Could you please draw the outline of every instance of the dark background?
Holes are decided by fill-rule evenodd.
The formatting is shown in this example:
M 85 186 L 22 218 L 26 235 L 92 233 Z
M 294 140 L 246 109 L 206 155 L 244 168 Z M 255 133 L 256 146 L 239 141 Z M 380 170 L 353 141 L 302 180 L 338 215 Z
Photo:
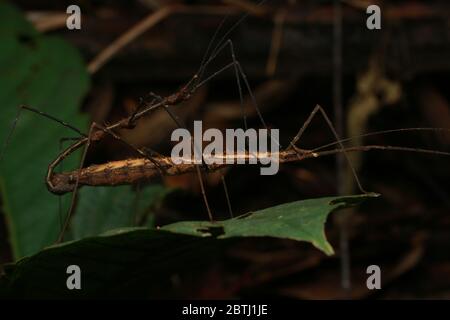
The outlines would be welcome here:
M 371 31 L 366 28 L 365 1 L 349 1 L 342 4 L 343 31 L 340 39 L 333 39 L 335 28 L 333 1 L 267 1 L 260 14 L 252 14 L 231 33 L 238 59 L 246 72 L 268 126 L 280 129 L 282 145 L 287 145 L 317 103 L 333 118 L 335 98 L 334 86 L 341 86 L 344 124 L 345 131 L 359 134 L 386 129 L 414 127 L 450 127 L 449 92 L 450 14 L 448 1 L 376 1 L 382 8 L 382 30 Z M 285 297 L 304 299 L 337 298 L 450 298 L 449 211 L 449 163 L 447 157 L 385 151 L 363 153 L 359 163 L 359 175 L 366 190 L 382 193 L 382 198 L 367 202 L 357 209 L 342 215 L 345 219 L 333 215 L 327 226 L 327 235 L 338 254 L 328 258 L 310 246 L 286 241 L 242 241 L 206 269 L 184 277 L 183 287 L 168 288 L 163 296 L 192 298 Z M 146 93 L 153 91 L 163 96 L 173 93 L 195 73 L 213 33 L 230 7 L 234 12 L 224 30 L 239 18 L 239 1 L 228 1 L 225 5 L 219 1 L 86 1 L 77 1 L 82 8 L 82 31 L 72 31 L 56 26 L 42 31 L 62 36 L 80 50 L 87 63 L 109 44 L 157 7 L 177 3 L 192 7 L 192 12 L 169 17 L 121 50 L 104 66 L 92 75 L 92 88 L 81 109 L 95 121 L 111 123 L 129 115 Z M 351 178 L 343 166 L 343 181 L 339 181 L 335 158 L 329 157 L 282 166 L 278 176 L 263 177 L 256 166 L 239 166 L 226 171 L 226 177 L 233 209 L 238 214 L 290 201 L 346 193 L 359 193 L 351 184 Z M 233 72 L 226 72 L 197 92 L 193 98 L 175 110 L 187 124 L 202 118 L 205 126 L 223 129 L 242 126 L 238 91 Z M 207 219 L 195 174 L 164 179 L 163 184 L 180 189 L 167 197 L 156 215 L 157 223 L 162 224 L 183 219 Z M 125 138 L 137 145 L 147 146 L 166 154 L 171 153 L 170 133 L 175 127 L 168 116 L 149 116 L 134 131 L 122 132 Z M 379 136 L 363 139 L 364 144 L 396 145 L 441 150 L 449 150 L 450 136 L 422 132 Z M 129 150 L 110 140 L 94 147 L 87 157 L 90 164 L 131 157 Z M 227 207 L 219 176 L 211 173 L 207 179 L 207 192 L 215 218 L 228 217 Z M 323 120 L 316 118 L 300 142 L 302 148 L 313 148 L 333 141 L 333 136 Z M 342 253 L 339 240 L 343 228 L 348 236 L 352 286 L 350 290 L 342 289 L 340 261 Z M 63 13 L 73 1 L 15 1 L 26 12 L 47 11 Z M 383 272 L 383 290 L 375 292 L 365 289 L 366 266 L 379 264 Z M 274 18 L 285 12 L 278 58 L 269 58 L 274 43 Z M 334 60 L 337 40 L 342 44 L 342 75 L 337 74 Z M 230 62 L 229 53 L 224 53 L 211 66 L 210 73 Z M 196 7 L 204 5 L 219 7 L 219 14 L 195 13 Z M 250 126 L 261 127 L 251 105 L 246 102 Z M 352 117 L 353 106 L 362 114 L 360 122 Z M 371 76 L 372 82 L 364 92 L 358 90 Z M 376 105 L 368 115 L 364 108 L 373 101 Z M 275 62 L 277 67 L 268 73 L 267 64 Z M 11 260 L 7 253 L 2 262 Z

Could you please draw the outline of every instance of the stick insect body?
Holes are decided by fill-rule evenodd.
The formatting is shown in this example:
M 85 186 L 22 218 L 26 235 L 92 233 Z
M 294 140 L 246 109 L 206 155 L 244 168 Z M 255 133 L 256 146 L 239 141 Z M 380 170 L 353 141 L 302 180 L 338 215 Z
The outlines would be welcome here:
M 243 106 L 242 80 L 262 125 L 267 128 L 266 124 L 260 111 L 246 76 L 236 57 L 232 41 L 228 39 L 229 34 L 246 18 L 248 14 L 244 14 L 220 39 L 214 47 L 213 45 L 226 18 L 221 22 L 209 44 L 198 70 L 186 84 L 173 94 L 166 97 L 160 97 L 154 93 L 149 94 L 154 99 L 149 102 L 144 99 L 133 114 L 111 125 L 101 125 L 93 122 L 87 135 L 64 122 L 30 107 L 22 106 L 19 111 L 26 110 L 42 115 L 67 127 L 78 134 L 81 137 L 63 151 L 49 164 L 45 181 L 49 191 L 56 194 L 62 194 L 72 192 L 71 204 L 63 227 L 59 239 L 61 241 L 75 207 L 78 188 L 84 185 L 98 186 L 103 185 L 131 184 L 144 180 L 150 179 L 158 175 L 176 175 L 191 172 L 196 172 L 198 176 L 204 201 L 211 221 L 212 216 L 206 196 L 200 171 L 212 171 L 220 169 L 227 165 L 202 165 L 190 164 L 174 165 L 170 158 L 162 156 L 152 150 L 148 152 L 131 145 L 120 137 L 116 131 L 123 129 L 133 129 L 139 119 L 159 108 L 163 108 L 179 127 L 183 126 L 170 109 L 190 99 L 196 90 L 221 73 L 230 69 L 234 69 L 241 104 L 244 127 L 247 130 L 247 121 Z M 338 136 L 329 118 L 320 106 L 316 106 L 288 147 L 279 153 L 280 164 L 341 153 L 345 155 L 360 190 L 365 193 L 347 155 L 348 152 L 380 150 L 405 151 L 443 155 L 450 155 L 450 153 L 424 149 L 390 146 L 378 146 L 344 147 L 344 143 L 352 138 L 341 140 Z M 138 154 L 140 158 L 111 162 L 101 165 L 94 165 L 84 169 L 84 164 L 87 151 L 91 143 L 104 139 L 107 135 L 111 136 L 119 142 L 124 143 Z M 305 150 L 298 148 L 296 144 L 316 114 L 321 114 L 335 137 L 335 142 L 312 150 Z M 84 149 L 79 168 L 71 172 L 55 173 L 55 169 L 63 160 L 84 146 Z M 208 76 L 204 77 L 207 67 L 225 49 L 229 50 L 232 62 Z M 382 131 L 362 136 L 405 131 L 450 131 L 449 129 L 431 128 L 409 128 Z M 18 119 L 18 115 L 0 153 L 0 160 Z M 225 182 L 222 176 L 230 212 L 231 208 Z M 340 146 L 337 150 L 322 150 L 331 146 Z M 248 156 L 235 153 L 234 157 Z
M 145 100 L 138 107 L 134 114 L 111 125 L 107 126 L 103 126 L 96 123 L 92 123 L 88 135 L 84 135 L 80 140 L 75 142 L 60 154 L 48 167 L 46 178 L 46 184 L 49 191 L 55 193 L 61 193 L 55 186 L 53 182 L 54 170 L 64 159 L 77 150 L 84 146 L 84 149 L 79 170 L 83 167 L 88 148 L 92 142 L 99 141 L 108 135 L 125 144 L 129 147 L 137 152 L 141 156 L 147 159 L 155 165 L 161 175 L 165 173 L 165 168 L 156 161 L 152 155 L 158 154 L 151 149 L 149 154 L 129 144 L 113 131 L 120 129 L 130 129 L 134 128 L 137 120 L 158 108 L 163 108 L 178 126 L 182 127 L 175 114 L 171 112 L 170 107 L 178 105 L 183 102 L 189 100 L 196 90 L 218 75 L 229 69 L 234 68 L 237 83 L 241 102 L 241 107 L 243 110 L 243 97 L 240 79 L 242 79 L 251 97 L 254 106 L 261 122 L 264 127 L 267 128 L 265 122 L 253 96 L 250 85 L 244 72 L 236 57 L 232 41 L 226 37 L 249 15 L 245 14 L 227 30 L 214 47 L 213 46 L 218 35 L 228 16 L 224 18 L 215 32 L 207 48 L 199 69 L 187 83 L 177 92 L 164 98 L 152 93 L 149 95 L 154 98 L 149 105 Z M 229 48 L 232 62 L 205 78 L 203 77 L 208 65 L 226 48 Z M 75 180 L 71 203 L 64 226 L 58 241 L 61 241 L 75 207 L 78 186 L 80 178 L 80 174 L 78 174 Z M 200 185 L 204 202 L 210 220 L 213 221 L 213 218 L 206 194 L 201 174 L 200 165 L 195 165 L 196 171 Z M 232 215 L 232 210 L 224 177 L 221 177 L 225 192 L 230 213 Z M 245 112 L 242 110 L 245 128 L 247 128 Z M 257 5 L 261 5 L 267 0 L 262 0 Z M 201 165 L 209 169 L 208 165 Z M 194 148 L 198 147 L 192 142 Z M 38 111 L 34 110 L 35 113 L 41 113 Z M 65 124 L 61 121 L 57 121 L 63 124 Z

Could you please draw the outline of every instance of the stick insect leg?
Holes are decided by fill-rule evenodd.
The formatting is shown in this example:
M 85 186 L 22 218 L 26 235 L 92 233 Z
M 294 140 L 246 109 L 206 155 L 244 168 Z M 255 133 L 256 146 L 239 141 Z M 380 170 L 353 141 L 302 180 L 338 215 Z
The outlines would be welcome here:
M 244 103 L 242 87 L 239 74 L 238 62 L 236 58 L 233 44 L 231 40 L 227 40 L 224 44 L 220 45 L 212 54 L 210 58 L 202 65 L 201 69 L 201 73 L 197 79 L 197 80 L 202 82 L 196 84 L 196 88 L 206 83 L 202 79 L 203 74 L 206 70 L 206 68 L 218 55 L 221 52 L 226 48 L 229 47 L 231 55 L 232 60 L 232 64 L 230 66 L 234 67 L 235 76 L 238 88 L 241 107 L 245 131 L 247 128 L 247 119 L 244 107 Z M 218 73 L 212 74 L 215 76 L 221 73 L 226 70 L 221 69 Z M 208 77 L 208 81 L 212 78 Z
M 223 50 L 227 47 L 231 48 L 230 49 L 231 57 L 233 62 L 235 77 L 237 85 L 239 96 L 242 118 L 243 118 L 244 130 L 248 130 L 247 117 L 244 106 L 244 101 L 242 88 L 241 81 L 239 73 L 239 69 L 238 67 L 233 44 L 231 40 L 227 40 L 224 44 L 220 46 L 214 51 L 209 59 L 203 65 L 201 69 L 202 73 L 199 78 L 200 79 L 208 64 Z M 228 209 L 230 217 L 233 218 L 234 216 L 229 195 L 225 177 L 224 174 L 221 174 L 221 179 L 226 198 L 227 204 Z
M 62 206 L 62 195 L 58 195 L 59 218 L 60 226 L 60 230 L 62 230 L 63 226 L 63 221 L 62 214 L 63 210 Z M 64 137 L 59 140 L 59 148 L 60 152 L 61 152 L 64 146 L 64 143 L 70 141 L 77 141 L 81 138 L 77 137 Z M 63 162 L 64 161 L 63 159 L 60 163 L 59 168 L 59 170 L 58 170 L 60 173 L 64 171 Z
M 4 156 L 6 149 L 9 144 L 13 134 L 17 126 L 19 120 L 21 116 L 23 110 L 26 110 L 55 122 L 75 132 L 81 136 L 85 137 L 87 136 L 75 127 L 59 119 L 37 109 L 33 108 L 23 105 L 22 104 L 19 108 L 15 118 L 14 119 L 9 132 L 4 142 L 0 151 L 0 162 Z
M 17 114 L 11 126 L 11 128 L 3 144 L 2 148 L 0 152 L 0 162 L 4 156 L 6 149 L 10 142 L 13 134 L 16 128 L 21 115 L 23 110 L 29 111 L 44 118 L 48 119 L 65 127 L 73 131 L 81 136 L 77 138 L 64 138 L 60 140 L 60 149 L 64 141 L 77 141 L 87 136 L 77 128 L 59 119 L 37 109 L 23 105 L 21 105 L 18 110 Z M 59 212 L 61 228 L 62 230 L 63 226 L 61 215 L 62 204 L 61 198 L 59 198 Z
M 168 114 L 173 121 L 174 121 L 178 128 L 181 128 L 186 129 L 186 126 L 181 123 L 181 119 L 173 112 L 172 111 L 168 105 L 164 104 L 162 105 L 164 109 Z M 153 92 L 150 92 L 149 95 L 154 97 L 154 101 L 155 100 L 159 102 L 163 102 L 164 101 L 162 97 L 158 95 Z M 209 170 L 209 167 L 204 160 L 203 155 L 202 153 L 202 164 L 204 165 L 205 169 Z M 196 144 L 195 146 L 191 140 L 192 145 L 196 150 L 197 148 L 197 152 L 201 153 Z
M 83 168 L 87 153 L 92 141 L 92 136 L 95 130 L 100 130 L 110 135 L 117 140 L 118 140 L 126 145 L 131 148 L 142 156 L 152 161 L 159 170 L 160 174 L 165 170 L 161 167 L 159 163 L 152 158 L 152 156 L 135 147 L 124 140 L 119 136 L 112 131 L 94 122 L 91 125 L 81 160 L 80 165 L 76 179 L 73 194 L 72 192 L 71 204 L 60 234 L 56 243 L 60 243 L 63 239 L 64 235 L 74 211 L 77 197 L 81 169 Z M 151 153 L 155 153 L 152 149 Z
M 147 103 L 145 102 L 145 98 L 141 99 L 141 100 L 136 108 L 136 109 L 129 118 L 128 121 L 128 125 L 131 129 L 132 128 L 136 125 L 136 119 L 137 115 Z M 153 99 L 150 103 L 150 105 L 153 105 L 156 100 L 157 99 Z M 151 93 L 150 94 L 151 96 Z
M 230 199 L 228 189 L 225 178 L 224 174 L 221 174 L 221 179 L 227 202 L 228 209 L 230 217 L 230 218 L 234 218 L 234 216 Z
M 208 60 L 205 64 L 204 68 L 217 57 L 219 53 L 227 47 L 230 47 L 231 55 L 233 60 L 234 61 L 220 69 L 198 83 L 195 88 L 196 89 L 200 87 L 229 68 L 234 67 L 235 71 L 238 75 L 237 77 L 237 81 L 240 91 L 240 95 L 242 95 L 241 84 L 240 86 L 239 75 L 243 81 L 247 91 L 249 95 L 258 117 L 261 123 L 265 129 L 268 129 L 266 123 L 258 106 L 258 104 L 254 95 L 247 77 L 242 67 L 236 57 L 234 50 L 233 42 L 230 39 L 216 49 L 213 54 Z M 269 131 L 269 135 L 272 141 L 274 142 L 281 148 L 279 141 L 275 141 L 272 137 Z
M 161 155 L 157 152 L 149 148 L 143 148 L 144 150 L 138 148 L 129 143 L 122 138 L 111 130 L 106 127 L 97 124 L 94 125 L 100 130 L 108 134 L 131 149 L 137 153 L 141 156 L 147 159 L 153 163 L 156 167 L 161 175 L 166 172 L 165 168 L 164 168 L 152 157 L 156 156 L 160 157 Z
M 229 48 L 232 60 L 232 63 L 222 68 L 211 75 L 206 79 L 197 84 L 197 88 L 201 86 L 210 80 L 214 77 L 220 74 L 229 68 L 233 67 L 235 74 L 236 81 L 238 89 L 241 109 L 244 125 L 244 129 L 247 130 L 248 128 L 247 121 L 247 117 L 244 106 L 243 89 L 242 91 L 241 77 L 243 81 L 249 94 L 253 105 L 261 122 L 265 129 L 267 129 L 266 123 L 259 108 L 255 97 L 253 93 L 250 85 L 246 75 L 243 70 L 239 62 L 236 58 L 234 47 L 232 40 L 228 39 L 226 42 L 216 48 L 211 55 L 211 57 L 206 61 L 202 67 L 202 75 L 205 70 L 208 64 L 216 58 L 224 49 Z M 226 182 L 224 177 L 222 174 L 222 181 L 224 188 L 227 200 L 229 211 L 231 216 L 233 216 L 231 205 L 229 197 L 226 186 Z M 279 145 L 279 141 L 275 141 L 278 145 Z M 199 77 L 199 81 L 202 79 Z
M 200 165 L 196 164 L 195 166 L 196 170 L 196 172 L 200 185 L 202 195 L 209 218 L 212 223 L 214 221 L 211 209 L 210 208 L 206 193 L 206 191 L 203 180 L 200 168 Z M 168 106 L 164 104 L 163 106 L 165 111 L 166 111 L 179 128 L 184 128 L 184 127 L 181 123 L 180 119 L 170 110 L 169 106 Z M 162 97 L 155 94 L 155 93 L 151 92 L 150 95 L 154 97 L 156 99 L 160 101 L 164 101 Z M 191 138 L 191 142 L 194 148 L 195 148 L 199 147 L 195 145 Z M 202 163 L 205 163 L 206 167 L 207 168 L 208 168 L 207 164 L 203 161 L 203 153 L 202 156 Z
M 241 108 L 244 119 L 245 130 L 247 129 L 246 116 L 244 108 L 243 98 L 242 91 L 239 79 L 242 78 L 246 87 L 248 93 L 251 99 L 252 104 L 256 111 L 262 125 L 267 130 L 272 141 L 278 145 L 281 148 L 279 141 L 274 140 L 272 137 L 264 119 L 261 112 L 246 75 L 244 72 L 242 67 L 236 57 L 234 49 L 233 43 L 230 39 L 226 41 L 223 47 L 224 49 L 227 45 L 230 48 L 232 60 L 235 67 L 236 77 L 240 95 Z
M 290 144 L 287 150 L 293 149 L 297 152 L 297 148 L 295 145 L 309 125 L 313 119 L 317 112 L 320 112 L 325 120 L 325 121 L 335 137 L 336 141 L 339 145 L 341 151 L 344 155 L 348 164 L 351 169 L 352 173 L 360 191 L 363 193 L 367 193 L 362 186 L 359 179 L 355 169 L 351 162 L 343 144 L 332 123 L 325 111 L 320 105 L 316 105 L 315 107 L 297 134 L 290 143 Z
M 77 176 L 76 177 L 75 185 L 72 194 L 70 206 L 67 214 L 65 218 L 63 226 L 56 242 L 57 243 L 61 243 L 63 240 L 66 231 L 75 208 L 76 200 L 77 200 L 79 183 L 81 173 L 81 169 L 83 168 L 87 153 L 91 143 L 94 130 L 96 126 L 95 122 L 92 123 L 87 137 L 87 141 L 84 147 Z

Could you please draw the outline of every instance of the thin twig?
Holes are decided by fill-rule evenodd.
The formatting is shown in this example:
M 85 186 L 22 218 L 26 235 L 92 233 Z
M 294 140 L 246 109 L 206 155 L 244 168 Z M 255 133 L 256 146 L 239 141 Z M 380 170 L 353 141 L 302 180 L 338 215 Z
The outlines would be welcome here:
M 40 12 L 32 11 L 34 12 L 29 12 L 25 15 L 29 21 L 33 23 L 34 27 L 39 31 L 43 33 L 60 29 L 65 28 L 67 19 L 67 14 L 62 12 Z
M 137 38 L 155 26 L 163 20 L 172 15 L 181 13 L 188 14 L 226 15 L 241 12 L 234 7 L 219 5 L 221 6 L 195 6 L 173 5 L 167 5 L 150 14 L 143 19 L 115 40 L 98 54 L 88 65 L 88 70 L 91 74 L 95 73 L 115 55 L 121 50 Z
M 88 67 L 88 71 L 92 74 L 96 72 L 119 51 L 146 31 L 147 31 L 171 14 L 175 11 L 175 7 L 171 6 L 166 6 L 152 13 L 145 18 L 114 41 L 102 51 L 89 63 Z
M 285 21 L 286 15 L 286 11 L 283 7 L 276 15 L 274 21 L 275 24 L 272 35 L 271 48 L 270 47 L 269 57 L 266 66 L 266 72 L 267 76 L 272 77 L 275 73 L 277 68 L 278 60 L 279 55 L 282 44 L 283 32 Z

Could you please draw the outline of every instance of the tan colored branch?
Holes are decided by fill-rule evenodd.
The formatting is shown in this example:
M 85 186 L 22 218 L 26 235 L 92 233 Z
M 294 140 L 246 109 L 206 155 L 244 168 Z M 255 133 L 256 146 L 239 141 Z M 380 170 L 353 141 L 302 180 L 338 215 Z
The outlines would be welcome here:
M 103 50 L 89 63 L 88 67 L 88 71 L 92 74 L 97 71 L 119 51 L 127 45 L 146 31 L 147 31 L 174 12 L 174 7 L 168 6 L 164 7 L 149 15 L 114 41 L 107 47 Z
M 91 74 L 95 73 L 116 54 L 130 43 L 143 34 L 171 15 L 180 13 L 187 14 L 205 14 L 210 15 L 214 14 L 225 15 L 240 12 L 233 8 L 225 6 L 194 6 L 172 5 L 168 5 L 150 14 L 120 36 L 97 55 L 88 65 L 88 70 Z

